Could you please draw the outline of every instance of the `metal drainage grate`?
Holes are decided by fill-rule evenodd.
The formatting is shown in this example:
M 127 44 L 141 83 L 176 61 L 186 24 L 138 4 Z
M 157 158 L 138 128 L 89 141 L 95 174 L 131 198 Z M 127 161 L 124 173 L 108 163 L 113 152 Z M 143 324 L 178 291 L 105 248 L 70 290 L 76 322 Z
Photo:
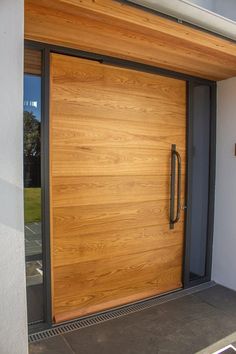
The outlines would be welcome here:
M 208 288 L 214 286 L 215 284 L 214 282 L 210 282 L 188 289 L 165 294 L 128 305 L 121 307 L 108 311 L 103 312 L 89 317 L 79 319 L 72 322 L 68 322 L 34 334 L 30 334 L 28 338 L 30 343 L 31 343 L 43 340 L 62 334 L 88 327 L 114 319 L 125 316 L 129 314 L 141 311 L 157 305 L 183 297 Z

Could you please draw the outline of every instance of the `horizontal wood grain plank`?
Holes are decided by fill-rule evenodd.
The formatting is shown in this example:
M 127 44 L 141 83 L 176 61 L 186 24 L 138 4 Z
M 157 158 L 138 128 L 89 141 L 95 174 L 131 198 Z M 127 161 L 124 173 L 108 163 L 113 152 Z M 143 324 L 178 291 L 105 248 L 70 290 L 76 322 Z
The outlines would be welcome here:
M 88 234 L 102 231 L 104 232 L 109 231 L 124 230 L 132 228 L 143 227 L 147 226 L 169 224 L 169 215 L 170 205 L 169 198 L 165 200 L 141 202 L 109 204 L 77 206 L 73 207 L 68 207 L 54 208 L 53 217 L 54 235 L 63 236 L 66 238 L 79 233 Z M 183 220 L 184 214 L 182 211 L 181 220 Z M 182 200 L 182 205 L 184 205 L 184 200 Z
M 95 101 L 99 98 L 102 102 L 105 97 L 107 105 L 111 99 L 111 102 L 118 102 L 122 105 L 124 100 L 125 104 L 137 102 L 137 104 L 140 100 L 140 105 L 144 102 L 150 101 L 150 105 L 154 105 L 153 109 L 159 104 L 163 106 L 167 101 L 170 102 L 170 107 L 171 109 L 172 105 L 174 110 L 181 112 L 186 108 L 179 104 L 186 96 L 186 86 L 184 82 L 181 81 L 182 85 L 173 85 L 173 87 L 166 87 L 166 89 L 160 84 L 156 94 L 150 93 L 152 89 L 149 89 L 149 95 L 147 91 L 147 93 L 137 95 L 135 92 L 130 91 L 128 87 L 127 88 L 125 84 L 120 90 L 115 90 L 111 91 L 111 87 L 110 90 L 108 85 L 107 88 L 103 87 L 97 83 L 97 87 L 93 82 L 86 84 L 80 81 L 78 76 L 77 82 L 73 82 L 69 80 L 65 81 L 70 85 L 66 87 L 62 84 L 57 84 L 54 91 L 52 98 L 58 100 L 63 99 L 64 103 L 77 102 L 79 103 L 84 101 L 87 102 L 91 101 Z M 93 90 L 93 94 L 91 97 L 91 85 L 94 85 Z M 150 78 L 155 83 L 155 74 Z M 168 95 L 171 91 L 172 100 L 170 101 Z M 105 85 L 105 82 L 101 80 L 103 85 Z M 164 93 L 159 91 L 165 89 Z M 161 84 L 164 85 L 164 79 Z M 80 69 L 83 70 L 83 67 Z
M 224 39 L 214 35 L 213 33 L 206 32 L 179 22 L 168 19 L 144 9 L 139 9 L 131 4 L 112 0 L 80 0 L 79 2 L 76 0 L 60 0 L 56 2 L 53 0 L 41 0 L 40 4 L 45 7 L 50 7 L 51 9 L 63 11 L 64 13 L 74 15 L 80 13 L 88 16 L 91 18 L 101 19 L 104 23 L 114 24 L 114 19 L 122 28 L 129 29 L 131 25 L 138 33 L 142 32 L 150 36 L 157 35 L 158 37 L 162 34 L 171 36 L 172 41 L 177 40 L 178 44 L 182 43 L 189 44 L 190 48 L 200 46 L 205 49 L 206 52 L 211 53 L 216 50 L 222 53 L 234 56 L 235 50 L 234 43 L 230 40 Z M 38 4 L 38 0 L 27 0 L 27 3 L 34 5 Z M 165 37 L 160 37 L 164 39 Z
M 123 5 L 113 0 L 88 1 L 46 0 L 41 1 L 35 0 L 25 0 L 25 38 L 64 46 L 136 61 L 183 73 L 215 80 L 225 79 L 236 75 L 236 45 L 230 41 L 226 40 L 179 23 L 162 18 L 149 12 L 134 8 L 127 4 Z
M 113 299 L 109 301 L 102 303 L 94 303 L 83 308 L 77 307 L 75 301 L 65 302 L 60 305 L 60 311 L 58 311 L 54 317 L 55 322 L 59 323 L 80 317 L 86 315 L 93 314 L 99 312 L 103 310 L 107 310 L 124 305 L 137 301 L 143 300 L 154 297 L 158 295 L 182 288 L 182 281 L 180 275 L 181 271 L 181 267 L 177 267 L 169 268 L 168 271 L 164 270 L 157 275 L 159 279 L 159 285 L 157 288 L 144 290 L 137 293 L 120 298 Z M 177 283 L 176 279 L 180 279 Z
M 173 142 L 177 145 L 177 148 L 183 150 L 186 143 L 182 136 L 185 134 L 185 127 L 179 118 L 180 124 L 176 118 L 171 124 L 166 123 L 161 115 L 157 115 L 155 123 L 149 124 L 145 121 L 132 121 L 119 119 L 118 117 L 114 119 L 100 118 L 94 118 L 90 116 L 79 116 L 60 115 L 54 114 L 54 118 L 52 126 L 54 136 L 53 143 L 54 148 L 62 146 L 71 146 L 90 147 L 98 146 L 121 147 L 134 147 L 139 148 L 143 146 L 147 149 L 152 148 L 170 149 Z
M 182 127 L 182 128 L 186 126 L 186 119 L 183 120 L 183 114 L 185 117 L 186 108 L 174 106 L 171 104 L 170 100 L 165 102 L 159 100 L 158 106 L 153 100 L 151 106 L 146 104 L 148 101 L 132 100 L 132 101 L 124 95 L 122 100 L 117 100 L 114 96 L 110 98 L 110 101 L 103 99 L 100 95 L 99 100 L 91 99 L 78 98 L 73 99 L 71 95 L 68 101 L 63 100 L 61 96 L 56 99 L 50 101 L 54 103 L 53 110 L 53 114 L 58 120 L 62 116 L 62 112 L 64 112 L 65 119 L 72 120 L 80 118 L 81 121 L 95 117 L 90 113 L 96 111 L 96 118 L 102 121 L 113 120 L 117 120 L 124 124 L 124 121 L 129 122 L 135 122 L 140 123 L 145 115 L 146 126 L 150 124 L 157 126 L 158 123 L 163 124 L 164 122 L 171 128 Z M 169 102 L 171 109 L 166 110 L 166 107 Z M 180 116 L 181 111 L 182 113 L 181 119 Z
M 35 13 L 29 7 L 28 12 L 31 17 L 26 28 L 25 38 L 42 42 L 51 43 L 58 45 L 111 56 L 134 61 L 171 70 L 208 78 L 213 79 L 216 72 L 221 67 L 214 64 L 215 59 L 211 57 L 208 60 L 208 72 L 203 65 L 207 62 L 200 63 L 192 53 L 191 58 L 185 48 L 184 56 L 174 45 L 167 47 L 164 41 L 158 41 L 154 38 L 133 31 L 120 28 L 113 24 L 113 26 L 85 16 L 81 15 L 76 16 L 63 13 L 55 15 L 54 11 L 38 7 Z M 219 78 L 229 75 L 228 68 L 222 66 L 222 71 L 217 73 Z M 41 23 L 44 23 L 43 31 Z M 213 60 L 209 66 L 210 59 Z M 36 23 L 36 19 L 41 21 Z M 62 31 L 63 28 L 67 29 Z
M 176 227 L 170 233 L 169 224 L 157 225 L 145 227 L 136 227 L 124 230 L 102 231 L 98 228 L 96 232 L 89 234 L 83 234 L 83 231 L 79 230 L 71 235 L 69 241 L 67 237 L 64 237 L 64 234 L 56 234 L 54 240 L 53 258 L 55 267 L 89 261 L 96 260 L 106 259 L 111 257 L 115 257 L 149 251 L 160 249 L 167 247 L 179 245 L 183 244 L 183 231 L 184 225 L 183 222 L 176 224 Z
M 194 45 L 196 49 L 198 44 L 204 47 L 205 51 L 216 50 L 222 53 L 232 54 L 232 57 L 235 53 L 235 47 L 233 42 L 229 40 L 221 38 L 211 33 L 194 28 L 182 23 L 165 18 L 147 10 L 135 7 L 131 4 L 110 0 L 79 0 L 61 0 L 55 3 L 55 0 L 41 0 L 41 4 L 50 6 L 55 9 L 56 8 L 71 14 L 79 13 L 83 13 L 93 17 L 100 18 L 110 24 L 114 24 L 114 20 L 124 28 L 130 29 L 130 26 L 135 29 L 147 34 L 152 35 L 156 33 L 165 35 L 167 34 L 171 36 L 173 41 L 175 41 L 182 40 L 186 43 L 188 42 L 189 46 Z M 35 3 L 35 0 L 30 0 L 30 2 Z
M 70 67 L 68 70 L 68 57 L 64 55 L 54 54 L 53 61 L 60 60 L 60 67 L 55 66 L 54 71 L 54 81 L 58 88 L 66 92 L 65 83 L 70 83 L 69 90 L 78 92 L 80 96 L 91 97 L 91 84 L 93 88 L 93 96 L 98 94 L 104 91 L 108 97 L 114 96 L 120 97 L 119 94 L 125 96 L 134 96 L 135 99 L 140 98 L 153 98 L 156 100 L 161 96 L 161 102 L 168 100 L 171 92 L 171 103 L 178 105 L 179 110 L 184 108 L 182 103 L 186 96 L 186 83 L 182 80 L 165 77 L 153 73 L 134 70 L 117 66 L 113 66 L 95 61 L 73 57 L 69 57 Z M 52 95 L 62 96 L 55 89 Z M 123 94 L 125 89 L 126 95 Z
M 135 202 L 152 201 L 166 199 L 170 194 L 170 175 L 163 175 L 159 176 L 101 176 L 57 177 L 52 178 L 52 194 L 54 207 L 66 207 L 88 205 L 119 203 Z M 184 191 L 185 181 L 185 177 L 183 174 L 182 179 L 182 191 Z
M 55 286 L 54 300 L 57 311 L 56 320 L 68 312 L 76 311 L 78 316 L 84 315 L 96 311 L 108 308 L 114 305 L 119 299 L 120 304 L 154 295 L 172 288 L 178 288 L 182 286 L 181 277 L 182 252 L 183 252 L 181 245 L 167 247 L 164 253 L 162 249 L 130 255 L 126 255 L 105 259 L 78 263 L 80 264 L 56 267 L 55 278 L 54 276 Z M 70 284 L 74 284 L 72 288 Z M 109 284 L 109 289 L 106 285 Z
M 61 145 L 62 146 L 57 145 L 53 152 L 52 171 L 52 176 L 102 176 L 107 175 L 111 176 L 126 175 L 143 175 L 156 176 L 170 174 L 170 150 L 147 149 L 141 148 L 111 148 L 106 146 L 104 147 L 88 147 L 78 146 L 74 147 Z M 181 151 L 183 169 L 185 167 L 185 159 L 184 152 Z

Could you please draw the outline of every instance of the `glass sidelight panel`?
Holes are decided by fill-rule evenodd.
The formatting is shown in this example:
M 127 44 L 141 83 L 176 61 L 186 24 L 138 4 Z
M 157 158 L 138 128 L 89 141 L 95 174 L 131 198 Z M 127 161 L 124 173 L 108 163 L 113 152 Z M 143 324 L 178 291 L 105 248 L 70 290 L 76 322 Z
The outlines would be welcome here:
M 192 206 L 191 211 L 191 220 L 190 233 L 191 237 L 190 248 L 190 281 L 204 277 L 206 272 L 206 261 L 208 232 L 208 223 L 209 179 L 210 138 L 210 87 L 202 85 L 196 86 L 193 87 L 192 106 L 192 145 L 191 149 L 192 165 L 192 171 L 191 202 Z
M 26 267 L 27 298 L 28 308 L 28 319 L 29 323 L 43 321 L 43 279 L 42 248 L 41 211 L 41 83 L 41 51 L 25 50 L 25 57 L 24 92 L 24 181 L 24 209 L 25 231 Z

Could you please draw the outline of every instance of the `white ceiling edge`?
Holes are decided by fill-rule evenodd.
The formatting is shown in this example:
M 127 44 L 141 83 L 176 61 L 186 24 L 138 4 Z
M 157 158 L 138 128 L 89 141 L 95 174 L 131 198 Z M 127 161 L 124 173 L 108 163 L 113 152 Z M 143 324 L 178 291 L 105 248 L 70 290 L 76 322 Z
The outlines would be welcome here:
M 211 11 L 203 8 L 186 0 L 128 0 L 128 1 L 145 7 L 168 15 L 176 18 L 183 21 L 190 23 L 212 32 L 216 33 L 234 40 L 236 40 L 236 22 L 233 21 Z

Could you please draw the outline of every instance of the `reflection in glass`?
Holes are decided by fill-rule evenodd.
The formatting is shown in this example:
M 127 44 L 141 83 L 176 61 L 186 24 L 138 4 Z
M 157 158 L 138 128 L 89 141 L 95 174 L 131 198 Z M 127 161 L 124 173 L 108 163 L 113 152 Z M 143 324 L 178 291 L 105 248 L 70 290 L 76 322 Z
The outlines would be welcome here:
M 24 74 L 24 79 L 24 207 L 25 229 L 26 270 L 27 295 L 28 309 L 28 322 L 35 322 L 43 320 L 43 282 L 42 247 L 41 216 L 41 127 L 41 76 L 28 74 Z
M 40 260 L 36 260 L 38 261 L 31 261 L 26 263 L 26 270 L 27 282 L 27 286 L 30 286 L 40 284 L 42 283 L 42 261 Z

